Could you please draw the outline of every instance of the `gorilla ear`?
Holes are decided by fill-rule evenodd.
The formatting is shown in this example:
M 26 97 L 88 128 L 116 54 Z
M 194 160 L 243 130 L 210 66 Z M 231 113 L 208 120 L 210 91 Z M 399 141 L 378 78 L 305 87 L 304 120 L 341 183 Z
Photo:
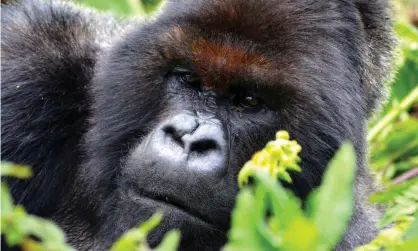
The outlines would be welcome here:
M 362 79 L 365 91 L 367 104 L 367 113 L 369 115 L 379 107 L 381 102 L 384 101 L 387 95 L 385 84 L 393 78 L 393 61 L 395 42 L 392 25 L 390 4 L 388 0 L 354 0 L 356 6 L 359 12 L 365 35 L 366 44 L 363 46 L 362 55 L 363 60 Z

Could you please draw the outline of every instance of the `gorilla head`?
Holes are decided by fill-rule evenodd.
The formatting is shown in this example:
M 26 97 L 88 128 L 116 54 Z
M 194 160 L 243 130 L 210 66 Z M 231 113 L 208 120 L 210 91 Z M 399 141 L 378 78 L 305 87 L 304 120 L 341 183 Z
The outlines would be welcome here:
M 72 166 L 72 174 L 59 180 L 44 175 L 47 167 L 43 166 L 41 179 L 70 184 L 57 200 L 57 208 L 49 215 L 66 230 L 72 244 L 81 249 L 104 249 L 125 231 L 150 217 L 159 208 L 165 213 L 163 223 L 150 235 L 150 243 L 155 246 L 169 229 L 178 228 L 182 233 L 181 248 L 185 250 L 217 250 L 224 244 L 237 189 L 237 175 L 242 165 L 280 129 L 287 130 L 302 146 L 302 173 L 294 177 L 293 189 L 302 199 L 320 182 L 325 166 L 344 140 L 352 140 L 357 151 L 359 167 L 357 182 L 356 211 L 349 231 L 340 247 L 346 250 L 369 240 L 374 234 L 374 212 L 367 212 L 362 202 L 367 186 L 368 177 L 364 170 L 365 150 L 364 137 L 367 117 L 381 96 L 392 46 L 390 23 L 386 1 L 370 0 L 329 1 L 293 0 L 195 0 L 169 2 L 155 19 L 142 24 L 131 22 L 115 25 L 105 16 L 96 15 L 61 4 L 11 8 L 14 12 L 38 10 L 48 20 L 62 17 L 62 23 L 50 21 L 46 26 L 64 39 L 46 38 L 69 51 L 59 55 L 69 68 L 81 63 L 83 81 L 61 80 L 69 86 L 75 82 L 79 87 L 68 87 L 74 97 L 83 97 L 78 108 L 84 116 L 67 115 L 68 125 L 60 125 L 73 131 L 77 120 L 80 141 L 66 137 L 73 144 L 79 164 Z M 47 109 L 62 109 L 60 116 L 69 110 L 73 111 L 76 100 L 70 98 L 61 108 L 51 107 Z M 5 44 L 17 40 L 16 35 L 7 33 Z M 12 49 L 1 46 L 7 57 L 11 59 Z M 10 129 L 4 133 L 9 138 L 19 136 Z M 65 152 L 55 162 L 69 160 Z M 59 68 L 46 63 L 47 70 Z M 85 61 L 71 61 L 77 55 Z M 50 73 L 36 73 L 41 78 Z M 17 160 L 16 153 L 9 160 Z

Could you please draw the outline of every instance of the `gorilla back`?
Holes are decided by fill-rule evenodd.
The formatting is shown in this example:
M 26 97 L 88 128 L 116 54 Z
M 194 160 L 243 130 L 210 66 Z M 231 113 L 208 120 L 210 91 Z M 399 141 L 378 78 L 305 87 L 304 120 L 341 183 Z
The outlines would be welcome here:
M 348 250 L 370 240 L 377 233 L 374 224 L 378 212 L 363 202 L 372 187 L 366 168 L 365 128 L 367 118 L 376 107 L 384 93 L 383 82 L 387 80 L 393 44 L 387 1 L 375 0 L 204 0 L 166 2 L 162 12 L 150 21 L 120 20 L 63 2 L 30 0 L 2 6 L 1 72 L 2 76 L 2 159 L 32 165 L 35 177 L 27 181 L 10 180 L 12 192 L 16 202 L 22 204 L 32 213 L 52 219 L 65 230 L 71 244 L 79 250 L 103 250 L 125 231 L 145 220 L 158 209 L 164 210 L 164 220 L 148 239 L 155 246 L 169 229 L 178 228 L 182 233 L 181 250 L 217 250 L 224 244 L 237 189 L 236 177 L 240 167 L 280 129 L 287 130 L 302 146 L 302 173 L 294 177 L 293 190 L 302 198 L 320 183 L 326 164 L 345 139 L 353 141 L 357 152 L 358 164 L 355 213 L 348 231 L 337 249 Z

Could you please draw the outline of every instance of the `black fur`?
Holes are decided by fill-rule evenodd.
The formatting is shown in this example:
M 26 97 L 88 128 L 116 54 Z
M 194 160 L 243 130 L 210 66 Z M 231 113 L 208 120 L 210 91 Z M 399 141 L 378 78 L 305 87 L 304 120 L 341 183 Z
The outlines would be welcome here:
M 365 138 L 366 120 L 384 94 L 383 82 L 387 80 L 393 44 L 388 2 L 381 0 L 195 0 L 167 3 L 163 11 L 150 21 L 119 20 L 109 15 L 95 13 L 68 3 L 32 0 L 1 6 L 2 134 L 2 159 L 31 165 L 36 175 L 29 181 L 9 180 L 15 202 L 25 205 L 29 212 L 52 219 L 64 228 L 72 245 L 81 250 L 103 250 L 127 229 L 148 218 L 163 202 L 157 202 L 161 194 L 171 194 L 163 208 L 166 213 L 163 223 L 149 238 L 154 246 L 168 229 L 177 228 L 182 230 L 181 248 L 185 250 L 216 250 L 225 243 L 229 222 L 229 216 L 237 189 L 236 176 L 240 167 L 280 129 L 286 129 L 302 145 L 303 173 L 295 177 L 293 190 L 303 198 L 319 183 L 326 164 L 344 140 L 353 140 L 357 153 L 359 165 L 356 188 L 356 210 L 350 228 L 337 249 L 347 250 L 369 241 L 377 233 L 374 225 L 378 212 L 363 202 L 372 187 L 366 168 L 366 149 Z M 159 154 L 148 149 L 153 144 L 156 133 L 163 123 L 170 123 L 177 114 L 189 114 L 221 129 L 219 142 L 227 142 L 222 151 L 221 175 L 186 169 L 160 160 Z M 265 105 L 254 109 L 230 101 L 231 90 L 253 89 L 264 99 Z M 172 70 L 180 65 L 198 73 L 202 83 L 209 84 L 211 90 L 183 82 Z M 202 166 L 210 166 L 212 162 L 202 162 Z M 138 199 L 132 193 L 147 196 Z

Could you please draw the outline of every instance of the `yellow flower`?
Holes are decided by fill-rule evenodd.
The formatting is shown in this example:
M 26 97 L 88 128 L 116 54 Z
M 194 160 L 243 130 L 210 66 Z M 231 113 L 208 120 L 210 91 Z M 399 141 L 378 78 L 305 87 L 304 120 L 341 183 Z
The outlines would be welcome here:
M 299 154 L 302 148 L 296 141 L 290 139 L 289 133 L 286 131 L 280 131 L 276 133 L 276 140 L 267 143 L 266 147 L 253 155 L 252 159 L 245 164 L 238 175 L 238 183 L 241 188 L 248 183 L 250 177 L 256 172 L 266 172 L 275 178 L 278 178 L 286 181 L 290 183 L 292 181 L 290 176 L 288 170 L 296 171 L 300 172 L 301 170 L 298 164 L 300 161 Z

